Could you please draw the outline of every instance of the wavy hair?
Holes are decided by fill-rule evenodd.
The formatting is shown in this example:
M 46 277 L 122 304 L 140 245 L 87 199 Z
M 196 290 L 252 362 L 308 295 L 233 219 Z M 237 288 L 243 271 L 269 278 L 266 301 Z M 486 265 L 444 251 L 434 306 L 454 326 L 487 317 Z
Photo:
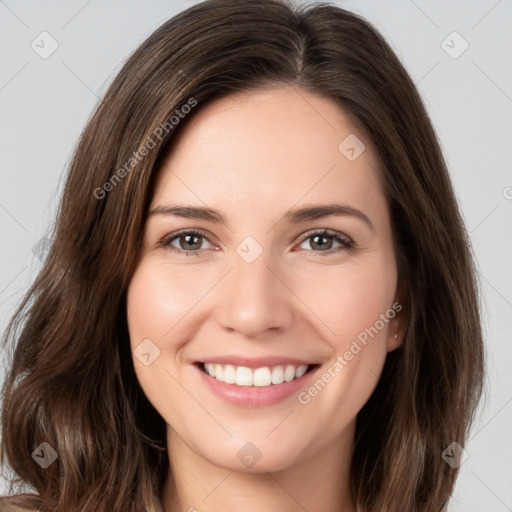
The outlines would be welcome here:
M 91 116 L 74 151 L 52 235 L 53 242 L 41 270 L 9 324 L 3 342 L 10 354 L 2 394 L 0 462 L 13 472 L 10 494 L 15 484 L 28 485 L 38 494 L 4 497 L 3 502 L 45 512 L 133 512 L 158 510 L 161 489 L 169 471 L 165 423 L 144 395 L 136 378 L 131 356 L 126 317 L 126 291 L 137 260 L 156 170 L 161 158 L 183 126 L 206 104 L 233 93 L 283 85 L 322 95 L 336 103 L 371 141 L 381 164 L 381 178 L 390 210 L 400 285 L 405 291 L 404 311 L 408 321 L 403 346 L 389 354 L 377 388 L 358 415 L 350 487 L 358 512 L 435 512 L 445 510 L 459 472 L 443 461 L 441 452 L 454 441 L 464 446 L 482 391 L 484 359 L 476 274 L 469 242 L 438 140 L 417 90 L 397 56 L 376 29 L 360 16 L 326 2 L 297 6 L 286 0 L 206 0 L 177 14 L 152 33 L 127 60 Z M 58 453 L 57 460 L 44 469 L 31 456 L 44 441 Z M 198 104 L 172 129 L 169 119 L 193 100 Z

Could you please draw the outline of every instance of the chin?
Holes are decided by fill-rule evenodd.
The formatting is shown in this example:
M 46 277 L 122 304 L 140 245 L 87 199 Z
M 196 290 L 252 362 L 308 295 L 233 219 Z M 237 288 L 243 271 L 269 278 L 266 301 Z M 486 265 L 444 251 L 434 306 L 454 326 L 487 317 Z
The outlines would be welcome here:
M 296 463 L 299 456 L 304 451 L 304 447 L 299 447 L 297 443 L 290 443 L 290 440 L 284 445 L 282 438 L 277 439 L 271 442 L 267 439 L 240 442 L 231 440 L 230 446 L 225 445 L 221 447 L 212 454 L 210 445 L 202 453 L 203 458 L 207 459 L 212 464 L 234 471 L 245 473 L 258 473 L 277 472 L 288 469 Z M 228 447 L 233 445 L 233 450 Z

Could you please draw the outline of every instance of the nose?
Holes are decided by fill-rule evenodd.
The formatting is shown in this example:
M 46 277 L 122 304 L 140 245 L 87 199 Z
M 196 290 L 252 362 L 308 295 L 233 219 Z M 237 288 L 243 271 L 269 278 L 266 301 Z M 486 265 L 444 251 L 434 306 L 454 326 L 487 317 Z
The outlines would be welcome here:
M 220 324 L 225 330 L 235 331 L 248 338 L 254 339 L 263 337 L 267 331 L 283 331 L 290 327 L 293 321 L 294 309 L 293 311 L 294 295 L 286 280 L 272 263 L 264 251 L 255 261 L 248 263 L 236 254 L 234 258 L 234 266 L 225 280 L 220 291 L 222 295 L 217 313 Z

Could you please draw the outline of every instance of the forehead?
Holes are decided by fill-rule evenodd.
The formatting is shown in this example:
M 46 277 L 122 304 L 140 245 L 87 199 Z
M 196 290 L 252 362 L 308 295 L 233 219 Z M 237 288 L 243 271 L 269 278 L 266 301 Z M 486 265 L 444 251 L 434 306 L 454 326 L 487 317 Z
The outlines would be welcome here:
M 159 169 L 152 206 L 174 200 L 221 210 L 234 209 L 237 216 L 279 212 L 307 203 L 330 202 L 347 202 L 376 215 L 386 206 L 378 175 L 378 164 L 370 142 L 333 100 L 291 86 L 233 94 L 200 108 L 178 134 Z

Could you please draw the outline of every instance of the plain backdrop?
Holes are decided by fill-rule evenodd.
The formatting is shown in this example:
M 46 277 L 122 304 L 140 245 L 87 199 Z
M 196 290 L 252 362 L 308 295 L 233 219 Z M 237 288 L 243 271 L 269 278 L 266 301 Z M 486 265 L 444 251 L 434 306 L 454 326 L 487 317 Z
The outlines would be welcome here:
M 512 172 L 512 0 L 451 1 L 401 0 L 353 2 L 332 2 L 363 15 L 381 31 L 400 57 L 421 92 L 441 141 L 473 245 L 479 268 L 488 363 L 487 393 L 466 448 L 470 457 L 463 463 L 450 512 L 512 512 L 512 345 L 510 336 L 512 311 L 511 266 Z M 0 0 L 0 251 L 0 329 L 4 329 L 10 315 L 41 266 L 41 243 L 57 207 L 63 176 L 68 167 L 72 150 L 95 104 L 130 53 L 164 21 L 195 2 L 190 1 L 92 0 L 44 1 Z

